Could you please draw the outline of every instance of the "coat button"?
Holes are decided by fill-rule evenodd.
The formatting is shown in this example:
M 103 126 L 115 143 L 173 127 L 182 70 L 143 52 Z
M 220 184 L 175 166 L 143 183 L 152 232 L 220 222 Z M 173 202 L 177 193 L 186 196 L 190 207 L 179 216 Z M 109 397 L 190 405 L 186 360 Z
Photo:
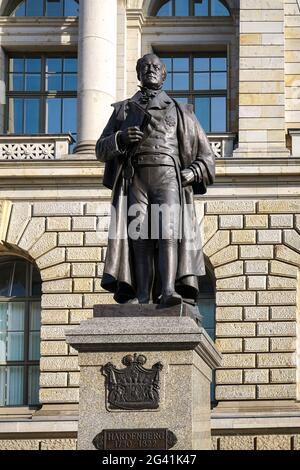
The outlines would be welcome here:
M 159 145 L 155 145 L 155 149 L 159 149 Z

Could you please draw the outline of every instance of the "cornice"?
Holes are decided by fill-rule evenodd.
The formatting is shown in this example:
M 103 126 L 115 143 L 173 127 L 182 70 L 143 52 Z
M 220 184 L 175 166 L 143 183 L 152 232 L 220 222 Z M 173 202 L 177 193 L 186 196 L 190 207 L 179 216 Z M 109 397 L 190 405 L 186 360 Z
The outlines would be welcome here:
M 0 27 L 42 27 L 65 26 L 78 26 L 78 17 L 67 17 L 69 18 L 61 17 L 17 17 L 19 18 L 13 17 L 6 17 L 0 16 Z
M 221 18 L 215 17 L 204 18 L 200 17 L 157 17 L 147 16 L 145 18 L 145 22 L 144 26 L 165 27 L 173 27 L 176 23 L 176 28 L 187 27 L 192 27 L 190 26 L 199 27 L 210 27 L 217 28 L 221 26 L 227 26 L 234 27 L 235 23 L 232 17 Z
M 248 182 L 261 186 L 264 181 L 268 180 L 268 184 L 274 182 L 274 184 L 285 183 L 289 179 L 300 183 L 300 158 L 290 158 L 236 159 L 238 158 L 216 159 L 216 182 L 220 184 L 224 183 L 231 184 L 236 184 Z M 53 160 L 4 160 L 0 161 L 0 185 L 8 178 L 13 179 L 22 179 L 24 184 L 29 180 L 33 178 L 37 179 L 54 178 L 58 180 L 69 178 L 81 178 L 85 180 L 92 178 L 103 178 L 104 165 L 99 162 L 91 156 L 89 158 L 73 156 L 61 159 Z
M 145 17 L 142 10 L 138 9 L 131 9 L 126 11 L 127 21 L 127 26 L 128 28 L 137 27 L 142 28 L 142 27 L 145 23 Z

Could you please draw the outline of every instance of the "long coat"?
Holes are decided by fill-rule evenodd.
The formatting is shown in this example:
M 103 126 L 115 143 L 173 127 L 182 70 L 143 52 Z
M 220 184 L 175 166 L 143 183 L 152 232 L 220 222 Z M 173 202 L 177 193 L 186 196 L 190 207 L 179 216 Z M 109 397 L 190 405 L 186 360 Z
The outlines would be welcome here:
M 193 194 L 205 194 L 208 186 L 214 182 L 215 172 L 215 158 L 206 135 L 199 123 L 190 105 L 179 103 L 175 101 L 178 119 L 177 130 L 180 160 L 179 173 L 179 181 L 181 196 L 182 218 L 182 234 L 178 250 L 178 267 L 176 279 L 176 291 L 186 299 L 196 299 L 198 292 L 198 282 L 197 277 L 205 275 L 205 268 L 202 245 L 199 227 L 196 217 L 193 198 Z M 119 150 L 117 142 L 117 132 L 123 129 L 125 120 L 128 128 L 128 104 L 130 99 L 113 104 L 114 110 L 109 121 L 96 145 L 96 157 L 105 164 L 103 183 L 107 188 L 112 189 L 112 213 L 107 252 L 102 283 L 102 287 L 115 294 L 114 299 L 121 304 L 136 296 L 131 243 L 127 235 L 128 211 L 125 184 L 123 176 L 123 169 L 125 161 L 124 154 Z M 196 166 L 200 169 L 202 177 L 200 182 L 195 182 L 185 188 L 181 188 L 180 171 L 191 166 Z M 171 101 L 168 95 L 163 91 L 166 101 L 166 105 Z M 131 100 L 137 101 L 140 95 L 139 91 Z M 148 109 L 156 106 L 155 97 Z

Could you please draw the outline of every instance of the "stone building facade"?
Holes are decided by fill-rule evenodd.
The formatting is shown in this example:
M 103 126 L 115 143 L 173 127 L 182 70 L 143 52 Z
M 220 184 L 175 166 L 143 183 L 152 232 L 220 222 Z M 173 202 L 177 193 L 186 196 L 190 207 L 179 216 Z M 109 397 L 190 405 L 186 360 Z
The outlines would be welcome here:
M 300 2 L 296 0 L 250 0 L 204 1 L 202 15 L 197 9 L 202 2 L 190 2 L 195 11 L 180 10 L 176 1 L 128 0 L 80 0 L 79 17 L 65 15 L 77 6 L 66 0 L 57 2 L 62 8 L 60 15 L 47 15 L 48 1 L 43 1 L 44 11 L 37 17 L 30 11 L 30 1 L 0 0 L 0 239 L 0 277 L 6 276 L 4 266 L 18 260 L 33 266 L 40 276 L 42 290 L 41 305 L 40 349 L 38 390 L 40 403 L 32 405 L 24 385 L 35 381 L 25 376 L 34 365 L 31 356 L 9 358 L 9 326 L 3 326 L 10 314 L 4 313 L 0 325 L 3 353 L 0 360 L 2 400 L 0 411 L 0 449 L 76 449 L 78 387 L 79 374 L 76 353 L 64 341 L 64 331 L 92 316 L 94 303 L 113 303 L 113 298 L 100 287 L 109 222 L 110 192 L 102 186 L 103 167 L 94 158 L 94 144 L 111 112 L 110 104 L 134 93 L 137 87 L 135 65 L 141 54 L 153 51 L 170 61 L 176 58 L 209 60 L 210 68 L 187 70 L 170 68 L 174 81 L 176 73 L 203 75 L 212 82 L 199 93 L 186 88 L 186 94 L 173 85 L 171 94 L 190 100 L 206 99 L 210 116 L 208 135 L 217 157 L 217 176 L 215 184 L 206 195 L 195 198 L 201 228 L 207 265 L 214 288 L 210 293 L 208 311 L 217 346 L 223 355 L 223 362 L 215 377 L 215 396 L 212 406 L 213 449 L 300 449 L 299 288 L 300 248 L 300 196 L 299 192 L 300 122 Z M 48 125 L 56 116 L 47 115 L 45 132 L 26 132 L 27 113 L 19 129 L 17 100 L 29 98 L 18 81 L 38 73 L 26 70 L 27 58 L 67 59 L 78 55 L 78 66 L 76 147 L 68 151 L 72 139 L 62 127 L 54 134 Z M 33 94 L 29 99 L 40 99 L 41 110 L 45 99 L 72 99 L 68 86 L 65 92 Z M 0 281 L 0 310 L 18 298 Z M 215 117 L 214 101 L 216 97 L 226 104 L 223 121 Z M 25 69 L 11 69 L 8 64 L 17 58 L 25 61 Z M 226 73 L 225 96 L 218 85 L 213 89 L 212 80 L 223 80 Z M 25 390 L 22 399 L 8 389 L 17 384 Z M 226 60 L 226 71 L 214 67 L 213 58 Z M 22 366 L 22 380 L 13 379 L 13 371 Z M 55 75 L 72 74 L 64 64 L 64 72 L 52 71 Z M 45 119 L 41 116 L 39 130 L 43 128 Z M 52 72 L 49 61 L 46 81 Z M 28 328 L 24 335 L 39 331 Z M 15 85 L 10 89 L 10 74 Z

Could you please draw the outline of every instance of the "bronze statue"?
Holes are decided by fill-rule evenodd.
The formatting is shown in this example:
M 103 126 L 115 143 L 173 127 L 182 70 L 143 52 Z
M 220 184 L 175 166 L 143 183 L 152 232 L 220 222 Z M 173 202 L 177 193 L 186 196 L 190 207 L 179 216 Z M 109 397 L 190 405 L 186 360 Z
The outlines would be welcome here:
M 96 157 L 105 164 L 103 184 L 113 190 L 112 199 L 113 215 L 109 235 L 108 246 L 102 283 L 102 287 L 115 294 L 114 298 L 119 303 L 131 302 L 145 304 L 151 302 L 167 306 L 178 304 L 183 301 L 194 302 L 198 294 L 198 276 L 206 275 L 198 223 L 196 217 L 193 199 L 193 194 L 203 194 L 214 181 L 215 163 L 211 146 L 190 105 L 180 103 L 168 96 L 162 87 L 167 74 L 164 63 L 155 54 L 147 54 L 137 62 L 137 73 L 141 88 L 132 98 L 113 104 L 114 111 L 96 146 Z M 168 223 L 163 219 L 161 210 L 154 221 L 152 208 L 169 207 Z M 131 227 L 136 227 L 135 234 L 131 234 Z

